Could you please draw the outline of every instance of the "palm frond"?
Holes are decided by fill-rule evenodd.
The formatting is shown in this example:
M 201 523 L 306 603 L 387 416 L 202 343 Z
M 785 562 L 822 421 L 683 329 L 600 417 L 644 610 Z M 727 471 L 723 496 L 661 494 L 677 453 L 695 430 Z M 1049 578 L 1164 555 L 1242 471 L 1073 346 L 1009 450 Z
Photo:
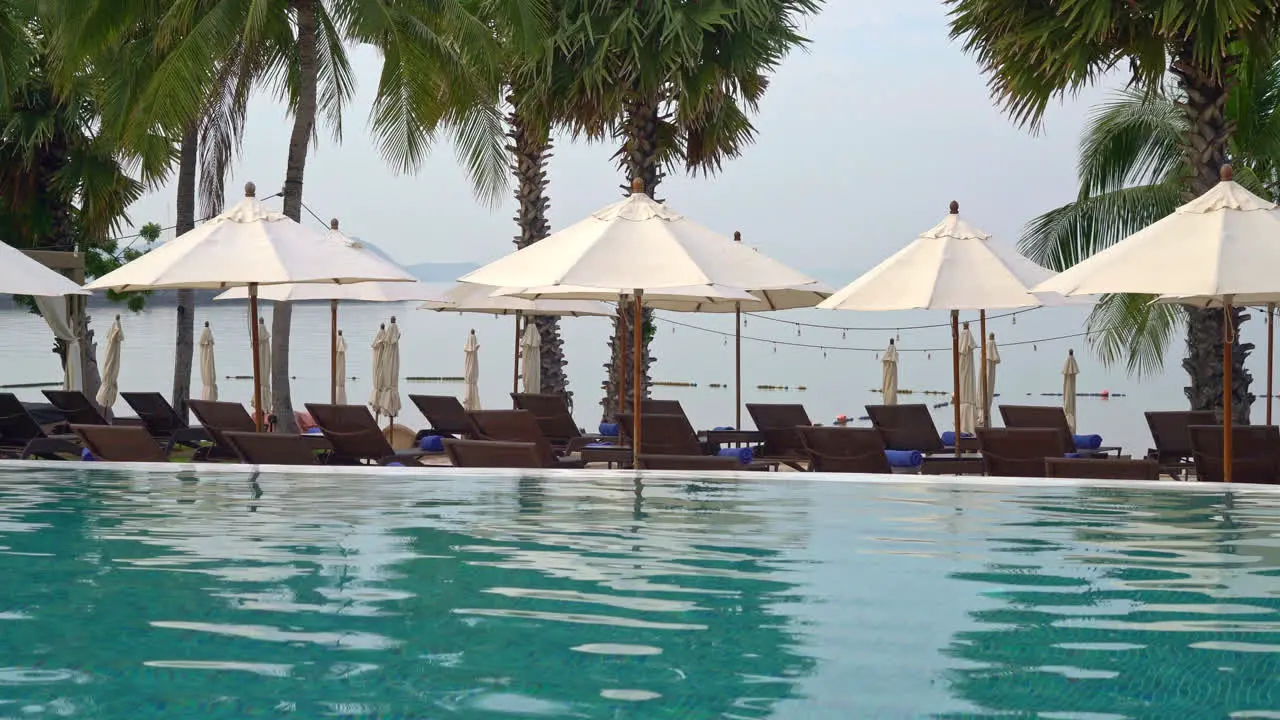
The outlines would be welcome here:
M 1032 220 L 1025 229 L 1018 246 L 1030 259 L 1048 268 L 1061 271 L 1106 248 L 1170 213 L 1180 204 L 1180 188 L 1175 182 L 1124 188 L 1100 195 L 1081 199 L 1050 211 Z
M 1107 295 L 1095 306 L 1086 323 L 1090 347 L 1107 366 L 1123 363 L 1129 373 L 1137 377 L 1145 377 L 1159 374 L 1164 369 L 1164 361 L 1185 320 L 1185 313 L 1180 305 L 1151 302 L 1153 297 L 1142 295 Z
M 1182 137 L 1188 128 L 1185 117 L 1172 98 L 1162 94 L 1129 89 L 1093 109 L 1085 128 L 1079 151 L 1078 172 L 1080 183 L 1080 196 L 1084 198 L 1110 192 L 1134 185 L 1156 184 L 1175 178 L 1183 166 Z

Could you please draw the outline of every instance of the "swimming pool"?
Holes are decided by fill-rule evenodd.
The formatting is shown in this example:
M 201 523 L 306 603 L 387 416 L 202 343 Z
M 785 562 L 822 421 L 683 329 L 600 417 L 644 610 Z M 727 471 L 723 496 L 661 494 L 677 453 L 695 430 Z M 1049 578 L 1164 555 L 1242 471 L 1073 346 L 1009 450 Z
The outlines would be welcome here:
M 586 475 L 397 474 L 393 472 L 259 474 L 0 464 L 0 717 L 164 718 L 766 718 L 1264 718 L 1280 708 L 1280 494 L 1240 488 L 985 484 L 823 481 L 782 473 L 762 481 Z

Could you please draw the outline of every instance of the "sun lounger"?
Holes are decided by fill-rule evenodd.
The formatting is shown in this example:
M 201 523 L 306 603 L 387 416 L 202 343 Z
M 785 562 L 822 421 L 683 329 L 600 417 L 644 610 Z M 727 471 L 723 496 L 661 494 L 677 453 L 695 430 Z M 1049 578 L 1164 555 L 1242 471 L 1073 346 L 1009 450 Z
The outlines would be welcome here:
M 641 410 L 642 414 L 651 414 L 682 415 L 688 417 L 682 405 L 678 400 L 656 399 L 641 399 Z
M 890 474 L 893 470 L 885 454 L 886 449 L 880 433 L 874 429 L 837 427 L 801 427 L 798 432 L 809 459 L 809 470 L 817 472 Z
M 315 451 L 315 444 L 308 442 L 304 436 L 293 434 L 268 433 L 233 431 L 221 431 L 221 437 L 231 448 L 242 463 L 256 465 L 320 465 L 320 460 Z
M 583 467 L 583 463 L 580 459 L 559 457 L 534 414 L 527 410 L 492 410 L 470 412 L 469 415 L 482 440 L 534 444 L 538 449 L 541 467 L 550 468 L 564 467 L 575 468 Z
M 763 457 L 777 460 L 799 470 L 805 469 L 799 462 L 807 458 L 807 453 L 796 428 L 813 426 L 803 404 L 751 404 L 745 405 L 758 431 L 764 436 L 764 442 L 760 453 Z
M 475 436 L 475 429 L 466 411 L 456 396 L 419 395 L 408 395 L 409 398 L 423 415 L 429 425 L 429 429 L 418 432 L 419 437 L 430 434 L 458 438 L 469 438 Z
M 1244 425 L 1232 427 L 1232 482 L 1274 484 L 1280 481 L 1280 430 L 1275 426 Z M 1197 478 L 1200 482 L 1223 482 L 1223 462 L 1225 455 L 1223 443 L 1224 430 L 1221 425 L 1194 425 L 1188 427 Z
M 1184 475 L 1194 469 L 1193 452 L 1188 428 L 1193 425 L 1215 425 L 1218 421 L 1216 414 L 1211 411 L 1148 411 L 1145 415 L 1155 447 L 1148 451 L 1147 457 L 1157 462 L 1162 472 L 1172 475 Z
M 1083 456 L 1103 456 L 1109 453 L 1119 453 L 1121 448 L 1114 446 L 1080 447 L 1077 442 L 1077 438 L 1088 437 L 1073 435 L 1064 410 L 1059 406 L 1026 406 L 1001 404 L 1000 409 L 1005 428 L 1013 429 L 1024 428 L 1028 429 L 1039 428 L 1055 429 L 1059 436 L 1063 454 L 1079 453 Z
M 1052 478 L 1111 479 L 1132 480 L 1159 480 L 1160 466 L 1153 460 L 1116 459 L 1111 458 L 1045 458 L 1045 476 Z
M 737 468 L 741 470 L 766 470 L 775 469 L 781 461 L 773 458 L 756 458 L 750 448 L 734 448 L 710 452 L 706 444 L 702 443 L 686 417 L 682 415 L 641 414 L 641 437 L 640 450 L 642 455 L 678 455 L 694 457 L 730 457 L 738 463 Z M 635 417 L 628 413 L 621 413 L 618 418 L 624 437 L 629 444 L 633 443 L 632 432 Z
M 1063 457 L 1061 436 L 1056 430 L 1048 428 L 978 428 L 977 435 L 986 472 L 988 476 L 1037 478 L 1046 476 L 1046 458 Z
M 60 459 L 59 454 L 78 455 L 80 451 L 77 436 L 73 434 L 63 435 L 50 435 L 40 423 L 34 418 L 25 405 L 12 393 L 0 393 L 0 455 L 5 456 L 23 458 L 36 457 L 44 459 Z
M 887 450 L 916 451 L 926 454 L 954 452 L 954 448 L 945 446 L 934 422 L 928 406 L 923 404 L 905 404 L 901 405 L 869 405 L 865 406 L 874 428 L 880 432 Z
M 534 469 L 546 468 L 545 458 L 538 444 L 533 442 L 508 442 L 484 440 L 468 440 L 446 439 L 442 442 L 446 453 L 454 467 L 479 468 Z
M 98 460 L 113 462 L 168 462 L 171 445 L 169 440 L 157 440 L 143 427 L 137 426 L 83 425 L 72 425 L 71 429 L 80 439 L 86 449 Z
M 250 433 L 258 432 L 252 417 L 244 406 L 235 402 L 194 400 L 189 400 L 189 408 L 210 438 L 212 446 L 197 450 L 196 459 L 211 460 L 240 459 L 240 456 L 225 436 L 227 432 Z M 313 452 L 332 450 L 331 446 L 322 434 L 304 434 L 284 437 L 296 438 Z
M 422 451 L 416 449 L 399 451 L 393 449 L 377 422 L 365 405 L 339 405 L 306 403 L 306 407 L 333 449 L 329 464 L 350 464 L 373 463 L 385 465 L 394 462 L 405 464 L 421 464 Z
M 585 445 L 602 440 L 604 436 L 583 433 L 573 418 L 565 397 L 557 394 L 545 394 L 511 393 L 516 409 L 532 412 L 547 441 L 554 446 L 562 447 L 568 452 L 573 452 Z
M 100 411 L 97 405 L 81 391 L 43 390 L 42 393 L 49 401 L 66 419 L 67 423 L 81 425 L 107 425 L 111 424 Z
M 172 443 L 196 447 L 203 442 L 210 442 L 210 438 L 203 428 L 193 428 L 181 417 L 161 394 L 156 392 L 123 392 L 119 394 L 136 414 L 145 428 L 153 437 L 169 439 Z
M 638 457 L 640 470 L 713 472 L 720 471 L 740 471 L 745 469 L 741 462 L 737 458 L 717 455 L 667 455 L 643 454 Z

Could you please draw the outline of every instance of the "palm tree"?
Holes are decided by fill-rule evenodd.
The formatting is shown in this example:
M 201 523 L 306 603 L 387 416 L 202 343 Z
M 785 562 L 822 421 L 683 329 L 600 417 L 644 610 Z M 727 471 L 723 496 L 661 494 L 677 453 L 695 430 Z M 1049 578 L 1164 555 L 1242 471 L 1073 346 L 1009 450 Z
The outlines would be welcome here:
M 679 168 L 703 175 L 718 171 L 726 160 L 738 157 L 753 140 L 755 132 L 747 113 L 754 112 L 768 85 L 768 76 L 791 50 L 808 42 L 799 32 L 800 20 L 819 11 L 822 0 L 745 0 L 734 4 L 686 2 L 671 0 L 637 3 L 626 0 L 566 0 L 561 7 L 559 44 L 575 61 L 574 88 L 569 105 L 577 129 L 593 138 L 612 137 L 621 144 L 615 157 L 625 177 L 624 192 L 630 192 L 633 181 L 640 180 L 646 193 L 653 197 L 667 171 Z M 611 342 L 613 354 L 603 404 L 605 418 L 616 415 L 617 388 L 629 380 L 618 372 L 631 367 L 629 338 L 621 337 L 635 319 L 623 308 Z M 641 320 L 645 340 L 642 361 L 642 391 L 647 395 L 652 357 L 647 347 L 654 333 L 652 312 L 645 311 Z
M 945 0 L 950 7 L 952 37 L 961 39 L 966 50 L 976 55 L 989 79 L 991 91 L 1017 123 L 1037 127 L 1050 100 L 1085 87 L 1120 64 L 1127 63 L 1132 75 L 1132 87 L 1148 95 L 1160 93 L 1167 74 L 1172 74 L 1181 99 L 1178 108 L 1185 122 L 1178 142 L 1184 160 L 1179 169 L 1179 197 L 1185 201 L 1200 195 L 1216 184 L 1234 128 L 1226 116 L 1232 86 L 1239 79 L 1243 57 L 1270 55 L 1280 6 L 1264 0 L 1242 0 L 1226 3 L 1189 3 L 1177 0 L 1115 2 L 1096 0 Z M 1222 406 L 1222 340 L 1227 319 L 1221 310 L 1186 310 L 1188 356 L 1182 364 L 1192 379 L 1187 393 L 1192 409 L 1214 409 Z M 1249 392 L 1250 376 L 1242 370 L 1249 349 L 1241 345 L 1233 357 L 1233 401 L 1240 422 L 1247 422 L 1252 398 Z M 1233 331 L 1238 331 L 1244 313 L 1236 308 L 1229 317 Z

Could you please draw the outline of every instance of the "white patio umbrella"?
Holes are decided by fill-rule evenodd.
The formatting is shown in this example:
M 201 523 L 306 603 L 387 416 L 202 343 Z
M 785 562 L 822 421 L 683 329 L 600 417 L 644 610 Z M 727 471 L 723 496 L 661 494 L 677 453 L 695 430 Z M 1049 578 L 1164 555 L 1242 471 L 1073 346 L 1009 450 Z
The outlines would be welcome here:
M 1263 305 L 1280 300 L 1280 280 L 1274 272 L 1280 265 L 1280 211 L 1276 204 L 1259 197 L 1233 181 L 1231 165 L 1223 165 L 1220 183 L 1198 198 L 1177 208 L 1174 212 L 1036 287 L 1038 291 L 1056 292 L 1067 296 L 1112 293 L 1158 294 L 1162 299 L 1202 307 L 1231 307 L 1235 305 Z M 1224 481 L 1232 480 L 1232 332 L 1230 323 L 1224 323 L 1224 391 L 1223 400 L 1224 450 Z
M 965 323 L 962 328 L 959 342 L 960 368 L 959 403 L 961 416 L 960 429 L 962 433 L 973 433 L 977 425 L 977 411 L 978 401 L 976 384 L 975 380 L 974 353 L 976 345 L 968 323 Z
M 255 398 L 255 402 L 260 403 L 257 408 L 270 407 L 271 389 L 271 339 L 263 318 L 259 317 L 257 323 L 254 338 L 256 345 L 256 351 L 254 355 L 255 369 L 255 376 L 261 379 L 254 384 L 260 386 L 258 397 Z
M 1031 292 L 1035 284 L 1054 275 L 1051 271 L 992 241 L 990 235 L 970 225 L 959 217 L 959 204 L 953 201 L 948 216 L 940 223 L 820 304 L 818 308 L 860 311 L 950 310 L 952 335 L 953 421 L 957 437 L 962 431 L 961 369 L 959 311 L 980 311 L 980 335 L 986 339 L 985 311 L 993 309 L 1017 309 L 1072 302 L 1090 302 L 1092 298 L 1070 301 L 1058 294 Z M 986 350 L 984 342 L 981 365 L 986 366 Z M 960 445 L 957 441 L 955 452 L 960 455 Z
M 464 396 L 462 402 L 465 409 L 469 411 L 477 411 L 481 409 L 478 386 L 479 374 L 478 354 L 479 344 L 474 329 L 471 330 L 464 348 Z
M 343 405 L 347 404 L 346 379 L 346 363 L 347 345 L 341 330 L 339 330 L 337 336 L 337 345 L 335 350 L 334 375 L 334 388 L 331 395 L 333 404 Z
M 541 335 L 533 323 L 526 323 L 521 345 L 522 369 L 523 384 L 525 393 L 541 393 Z
M 338 309 L 341 302 L 370 302 L 389 303 L 428 300 L 436 297 L 437 293 L 427 284 L 415 280 L 411 282 L 365 282 L 341 285 L 313 283 L 280 284 L 259 288 L 259 300 L 286 301 L 314 301 L 327 300 L 330 304 L 330 337 L 331 403 L 338 404 L 337 391 L 339 385 L 338 362 Z M 356 239 L 347 236 L 339 230 L 339 221 L 332 218 L 326 239 L 384 262 L 388 261 Z M 228 290 L 215 297 L 215 301 L 248 299 L 248 288 L 237 287 Z
M 417 279 L 382 258 L 333 242 L 258 201 L 253 183 L 247 183 L 246 198 L 219 215 L 85 286 L 88 290 L 219 289 L 247 286 L 251 317 L 257 317 L 258 286 L 291 283 L 318 283 L 345 284 L 376 281 L 412 282 Z M 254 399 L 256 423 L 262 423 L 262 369 L 269 366 L 255 361 Z M 260 344 L 256 336 L 250 340 L 255 352 Z
M 89 291 L 10 245 L 0 242 L 0 294 L 29 295 L 43 297 L 56 297 L 70 295 L 89 295 Z
M 990 427 L 991 417 L 991 409 L 994 400 L 996 383 L 997 368 L 1001 361 L 997 345 L 994 337 L 994 333 L 990 333 L 987 342 L 987 355 L 983 389 L 983 407 L 981 411 L 981 423 L 983 427 Z
M 199 357 L 202 386 L 202 399 L 206 401 L 218 401 L 218 390 L 214 349 L 215 345 L 214 338 L 209 324 L 206 320 L 199 341 L 200 352 Z
M 387 338 L 387 330 L 384 322 L 380 327 L 371 344 L 371 369 L 372 379 L 368 404 L 376 416 L 381 415 L 381 410 L 379 405 L 381 385 L 383 381 L 379 375 L 379 370 L 385 366 L 383 358 L 385 354 Z
M 525 289 L 517 294 L 529 297 L 558 297 L 612 300 L 630 297 L 638 316 L 647 301 L 660 300 L 663 289 L 699 287 L 707 297 L 752 302 L 755 298 L 743 292 L 789 288 L 815 282 L 799 272 L 693 222 L 645 194 L 642 181 L 634 180 L 631 195 L 544 239 L 462 277 L 460 281 Z M 637 456 L 642 445 L 640 435 L 640 374 L 642 335 L 641 322 L 632 323 L 633 353 L 633 453 Z
M 389 422 L 388 431 L 401 410 L 401 401 L 399 391 L 400 357 L 399 344 L 401 333 L 396 320 L 393 316 L 384 331 L 380 331 L 382 346 L 380 350 L 375 350 L 376 366 L 375 365 L 376 401 L 370 404 L 375 406 L 375 412 L 388 416 Z
M 881 389 L 884 405 L 897 405 L 898 377 L 898 354 L 894 340 L 890 339 L 888 347 L 882 357 L 882 384 Z
M 119 315 L 117 315 L 107 334 L 105 344 L 105 357 L 102 367 L 101 383 L 95 399 L 100 407 L 109 412 L 117 399 L 118 389 L 118 381 L 121 358 L 121 345 L 124 338 Z
M 1077 426 L 1077 408 L 1076 397 L 1077 377 L 1079 373 L 1078 365 L 1073 352 L 1070 348 L 1063 369 L 1063 407 L 1070 429 L 1074 433 Z

